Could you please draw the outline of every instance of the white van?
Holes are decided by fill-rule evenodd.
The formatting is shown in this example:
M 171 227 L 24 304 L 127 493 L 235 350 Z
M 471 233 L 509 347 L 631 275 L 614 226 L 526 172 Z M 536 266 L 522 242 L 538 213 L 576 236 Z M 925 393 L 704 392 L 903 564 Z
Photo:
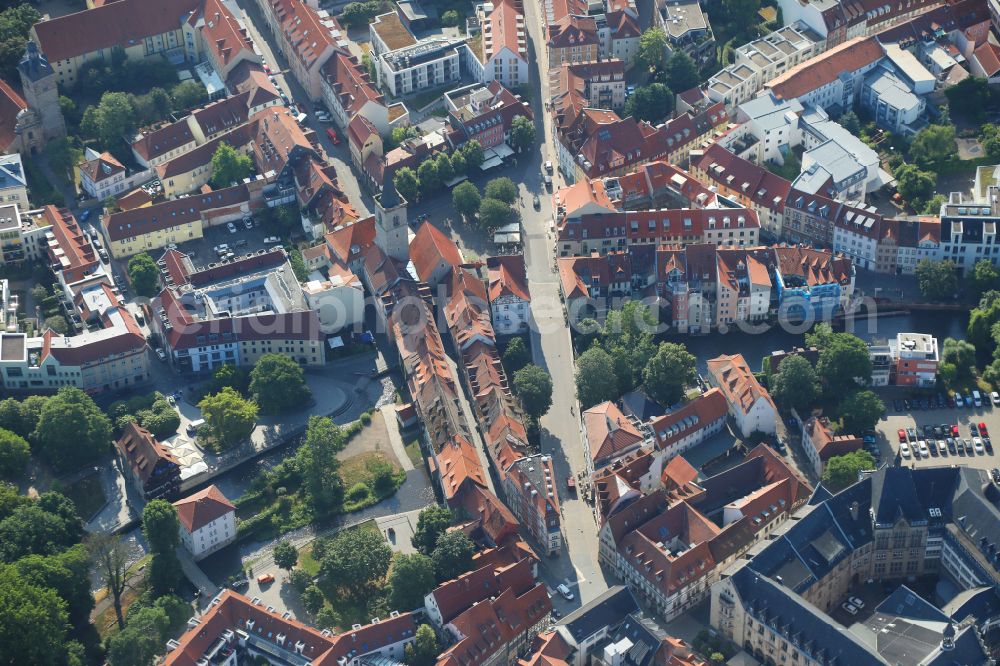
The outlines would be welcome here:
M 975 407 L 982 407 L 982 396 L 978 390 L 973 390 L 973 399 Z
M 308 115 L 305 113 L 300 113 L 296 116 L 296 120 L 300 125 L 304 125 L 305 123 L 308 119 Z
M 186 433 L 190 436 L 195 436 L 197 433 L 200 427 L 204 425 L 205 423 L 204 419 L 198 419 L 189 423 L 186 429 Z

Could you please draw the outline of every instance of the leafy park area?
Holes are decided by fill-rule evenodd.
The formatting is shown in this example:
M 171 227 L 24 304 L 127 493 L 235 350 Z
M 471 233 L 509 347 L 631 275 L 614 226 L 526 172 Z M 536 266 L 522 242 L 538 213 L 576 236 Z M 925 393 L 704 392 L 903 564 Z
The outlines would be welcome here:
M 354 437 L 364 436 L 364 430 L 371 426 L 372 416 L 366 412 L 362 418 L 343 429 L 327 417 L 312 416 L 296 453 L 254 479 L 249 490 L 236 501 L 239 534 L 241 538 L 266 539 L 309 524 L 321 525 L 340 514 L 355 511 L 379 502 L 395 493 L 407 478 L 405 472 L 385 455 L 377 451 L 365 452 L 342 460 L 340 455 Z
M 449 528 L 460 518 L 446 508 L 434 505 L 421 511 L 411 542 L 416 552 L 408 554 L 394 553 L 379 530 L 370 522 L 342 531 L 331 537 L 319 537 L 300 551 L 287 542 L 280 543 L 274 550 L 274 564 L 288 572 L 288 579 L 316 626 L 342 632 L 354 623 L 367 623 L 371 617 L 386 617 L 391 610 L 406 612 L 422 607 L 424 596 L 441 583 L 471 570 L 476 547 L 463 531 Z M 417 632 L 417 647 L 407 648 L 406 663 L 411 665 L 431 663 L 440 650 L 429 627 Z

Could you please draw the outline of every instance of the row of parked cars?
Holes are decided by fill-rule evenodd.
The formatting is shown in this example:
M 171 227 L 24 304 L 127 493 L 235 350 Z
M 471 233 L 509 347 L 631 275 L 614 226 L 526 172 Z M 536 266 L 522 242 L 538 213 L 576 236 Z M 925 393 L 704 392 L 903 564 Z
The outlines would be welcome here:
M 954 408 L 967 408 L 989 406 L 1000 406 L 1000 392 L 995 391 L 988 395 L 975 390 L 964 395 L 956 391 L 949 396 L 942 394 L 933 396 L 899 399 L 894 400 L 893 406 L 897 412 L 903 411 Z
M 985 423 L 970 425 L 970 438 L 961 438 L 958 426 L 953 424 L 925 425 L 919 432 L 916 428 L 901 429 L 897 432 L 900 444 L 900 455 L 905 459 L 913 458 L 917 459 L 953 455 L 965 456 L 993 454 L 993 448 Z

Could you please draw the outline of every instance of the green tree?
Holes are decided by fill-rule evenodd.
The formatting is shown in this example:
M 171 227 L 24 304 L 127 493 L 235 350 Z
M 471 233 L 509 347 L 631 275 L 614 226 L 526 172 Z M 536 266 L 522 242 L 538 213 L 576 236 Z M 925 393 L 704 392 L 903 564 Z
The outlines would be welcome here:
M 686 386 L 693 383 L 696 378 L 696 360 L 683 344 L 661 342 L 656 353 L 643 370 L 644 386 L 650 397 L 665 405 L 673 405 L 683 398 Z
M 511 124 L 511 143 L 513 148 L 519 152 L 522 152 L 529 149 L 535 144 L 536 136 L 536 131 L 534 123 L 525 116 L 518 115 L 513 118 Z
M 436 160 L 432 158 L 427 158 L 419 166 L 417 172 L 417 176 L 419 183 L 419 192 L 421 197 L 428 195 L 441 188 L 442 181 L 438 172 Z
M 476 550 L 475 545 L 463 531 L 455 530 L 441 534 L 431 555 L 433 560 L 435 573 L 439 582 L 453 579 L 472 569 L 472 558 Z
M 281 541 L 274 547 L 273 556 L 275 564 L 280 568 L 290 573 L 297 563 L 299 554 L 297 548 L 290 541 Z
M 249 176 L 253 167 L 253 162 L 249 156 L 238 151 L 226 142 L 220 142 L 211 160 L 211 181 L 213 186 L 219 189 L 229 187 L 238 183 Z
M 237 366 L 231 363 L 226 363 L 215 370 L 211 382 L 208 394 L 217 393 L 226 387 L 230 387 L 244 395 L 249 393 L 249 372 L 245 369 Z
M 30 457 L 30 448 L 27 441 L 15 433 L 4 429 L 0 429 L 0 478 L 18 480 L 23 476 Z
M 533 364 L 528 364 L 514 373 L 513 382 L 514 389 L 521 401 L 524 410 L 527 415 L 536 421 L 551 408 L 553 386 L 551 376 L 538 366 Z
M 955 264 L 952 260 L 935 261 L 928 259 L 923 259 L 916 265 L 915 274 L 921 294 L 930 301 L 944 301 L 952 299 L 958 288 L 958 281 Z
M 270 353 L 261 356 L 251 372 L 249 390 L 263 413 L 276 414 L 305 406 L 313 396 L 306 383 L 302 367 L 287 355 Z
M 469 169 L 475 169 L 482 165 L 485 158 L 484 152 L 481 145 L 477 140 L 473 139 L 465 143 L 462 147 L 461 151 Z
M 56 334 L 65 335 L 69 329 L 65 317 L 61 315 L 53 315 L 45 319 L 43 326 L 44 329 L 52 329 Z
M 977 302 L 985 292 L 1000 287 L 1000 272 L 989 259 L 984 259 L 976 262 L 970 274 L 966 280 L 969 290 Z
M 663 70 L 667 63 L 667 37 L 665 31 L 658 26 L 644 31 L 640 37 L 637 59 L 645 68 L 653 70 Z
M 452 169 L 455 176 L 465 175 L 468 171 L 468 166 L 463 151 L 457 150 L 452 153 L 451 158 Z
M 55 171 L 64 175 L 69 175 L 73 167 L 80 163 L 83 159 L 83 151 L 75 147 L 67 137 L 63 137 L 49 141 L 44 148 L 44 153 L 49 162 L 50 167 Z
M 116 614 L 119 630 L 125 629 L 125 624 L 121 599 L 127 584 L 128 553 L 126 545 L 122 542 L 119 535 L 110 533 L 96 532 L 88 537 L 87 546 L 100 577 L 112 601 Z
M 817 373 L 826 385 L 827 391 L 834 395 L 846 393 L 870 381 L 872 369 L 869 351 L 865 342 L 850 333 L 833 333 L 826 346 L 821 349 L 817 365 Z
M 460 20 L 461 18 L 459 14 L 456 10 L 446 10 L 441 16 L 440 22 L 443 27 L 453 27 L 459 25 Z
M 454 519 L 452 512 L 446 506 L 432 505 L 425 508 L 420 512 L 416 529 L 411 538 L 411 543 L 417 551 L 425 555 L 430 555 L 436 547 L 440 536 L 445 533 Z
M 163 595 L 172 593 L 176 591 L 180 582 L 183 578 L 183 572 L 178 558 L 175 552 L 154 554 L 149 564 L 147 572 L 147 579 L 150 585 L 151 592 L 157 597 Z
M 625 116 L 632 116 L 638 119 L 654 123 L 658 122 L 669 115 L 673 108 L 673 94 L 665 84 L 655 82 L 648 85 L 637 88 L 633 94 L 629 96 L 625 103 L 624 112 Z
M 858 480 L 858 473 L 865 470 L 872 470 L 876 469 L 874 458 L 866 451 L 862 449 L 857 451 L 840 456 L 834 456 L 827 461 L 822 480 L 831 490 L 836 491 L 853 484 Z
M 982 149 L 989 160 L 993 162 L 1000 161 L 1000 127 L 992 123 L 982 124 L 979 137 Z
M 700 81 L 700 76 L 697 66 L 688 54 L 682 50 L 676 49 L 667 62 L 665 67 L 666 83 L 671 91 L 684 92 L 698 85 Z
M 29 584 L 54 590 L 65 602 L 71 622 L 82 626 L 88 622 L 90 613 L 94 606 L 94 600 L 90 588 L 90 561 L 88 552 L 83 544 L 77 544 L 63 552 L 52 556 L 30 555 L 17 560 L 14 564 L 19 575 Z
M 944 162 L 957 156 L 957 150 L 955 130 L 954 125 L 928 125 L 917 133 L 910 144 L 909 155 L 918 165 L 925 167 Z
M 423 606 L 424 596 L 435 588 L 436 584 L 434 561 L 429 557 L 421 553 L 406 554 L 397 553 L 394 557 L 391 571 L 389 577 L 390 599 L 390 605 L 393 609 L 406 612 Z
M 842 419 L 844 432 L 852 434 L 859 434 L 873 428 L 885 413 L 885 405 L 875 393 L 869 390 L 854 391 L 844 399 L 839 406 L 839 410 Z
M 491 180 L 487 183 L 483 193 L 485 198 L 498 200 L 506 204 L 512 204 L 518 199 L 518 190 L 516 185 L 509 177 L 499 177 Z
M 397 191 L 401 197 L 409 202 L 416 202 L 420 189 L 420 185 L 416 173 L 409 167 L 403 167 L 396 171 L 393 177 L 393 183 Z
M 3 620 L 0 624 L 0 664 L 23 664 L 56 665 L 65 663 L 66 638 L 68 619 L 65 602 L 58 596 L 55 590 L 31 584 L 23 578 L 15 567 L 0 566 L 0 604 Z
M 793 355 L 783 359 L 776 374 L 771 378 L 770 387 L 770 393 L 778 403 L 786 407 L 796 409 L 800 414 L 814 404 L 820 393 L 819 381 L 816 371 L 807 359 L 798 355 Z
M 438 154 L 436 161 L 436 168 L 438 176 L 443 186 L 455 177 L 456 173 L 453 166 L 451 158 L 448 153 L 442 152 Z
M 942 363 L 951 364 L 955 368 L 956 378 L 967 379 L 974 377 L 976 359 L 976 348 L 970 343 L 964 340 L 958 340 L 951 338 L 946 338 L 943 342 L 941 356 Z
M 128 263 L 128 273 L 130 282 L 140 296 L 151 297 L 156 296 L 159 290 L 159 270 L 157 264 L 147 252 L 142 252 L 131 257 Z
M 295 455 L 302 473 L 305 488 L 315 513 L 320 516 L 339 507 L 343 499 L 344 490 L 343 481 L 339 473 L 340 465 L 337 453 L 343 449 L 347 441 L 343 432 L 330 418 L 313 415 L 309 418 L 303 443 Z
M 108 663 L 112 666 L 147 666 L 155 661 L 156 655 L 162 652 L 162 644 L 166 638 L 170 623 L 168 616 L 162 608 L 146 607 L 129 613 L 128 624 L 125 629 L 111 636 L 108 641 Z
M 532 361 L 531 355 L 521 337 L 514 337 L 509 342 L 503 354 L 503 364 L 509 376 L 513 375 Z
M 338 533 L 330 543 L 321 562 L 319 572 L 320 586 L 329 599 L 339 590 L 356 599 L 362 598 L 386 578 L 392 558 L 392 550 L 385 541 L 380 532 L 362 529 L 350 529 Z
M 180 543 L 179 524 L 176 508 L 168 501 L 161 499 L 156 499 L 147 503 L 143 510 L 142 519 L 142 530 L 153 554 L 172 554 Z
M 414 641 L 405 646 L 405 661 L 408 666 L 434 666 L 440 650 L 434 630 L 428 624 L 421 624 L 416 631 Z
M 927 200 L 933 196 L 936 183 L 936 173 L 922 170 L 912 164 L 904 164 L 894 170 L 894 175 L 897 181 L 897 188 L 900 195 L 909 202 L 912 207 L 917 210 L 922 210 Z
M 619 394 L 613 361 L 610 355 L 601 347 L 594 345 L 578 357 L 576 375 L 575 379 L 577 394 L 582 409 L 587 409 L 599 403 L 617 398 Z
M 307 612 L 314 616 L 324 607 L 324 598 L 321 590 L 315 584 L 310 584 L 301 592 L 301 600 Z
M 46 400 L 39 415 L 37 425 L 30 439 L 47 462 L 59 470 L 76 469 L 90 462 L 108 450 L 111 438 L 111 423 L 87 394 L 75 387 L 64 387 L 55 395 Z
M 256 404 L 244 398 L 233 389 L 227 387 L 218 393 L 206 396 L 199 404 L 208 432 L 221 448 L 229 448 L 247 439 L 253 431 L 258 414 L 258 408 Z
M 945 89 L 945 94 L 949 103 L 949 108 L 953 114 L 961 114 L 973 124 L 981 124 L 986 118 L 986 110 L 990 103 L 991 92 L 986 79 L 978 77 L 968 77 L 958 83 Z
M 7 81 L 19 81 L 17 66 L 24 53 L 29 32 L 33 25 L 41 20 L 41 14 L 32 6 L 26 2 L 21 4 L 5 3 L 7 7 L 0 15 L 0 74 Z
M 471 182 L 465 181 L 453 188 L 452 195 L 453 205 L 457 212 L 463 216 L 468 221 L 472 220 L 479 208 L 481 202 L 481 198 L 477 187 Z
M 108 148 L 116 145 L 126 137 L 131 138 L 136 128 L 137 116 L 131 97 L 127 94 L 122 92 L 104 92 L 97 107 L 88 107 L 81 123 L 81 130 L 99 141 L 103 147 Z
M 610 355 L 614 363 L 618 392 L 623 393 L 632 389 L 644 381 L 644 372 L 651 359 L 658 352 L 652 334 L 657 322 L 649 308 L 638 301 L 628 301 L 620 309 L 609 311 L 602 330 L 601 345 Z
M 837 122 L 846 130 L 857 137 L 861 131 L 861 123 L 857 115 L 852 111 L 848 111 L 841 115 Z
M 173 101 L 174 109 L 179 111 L 192 109 L 204 103 L 207 99 L 207 90 L 202 84 L 192 81 L 185 81 L 178 84 L 172 88 L 170 95 Z
M 939 215 L 941 207 L 941 205 L 945 203 L 947 199 L 943 194 L 936 194 L 928 200 L 924 205 L 922 212 L 926 215 Z
M 761 4 L 760 0 L 723 0 L 723 5 L 729 18 L 734 26 L 741 30 L 745 30 L 758 24 L 761 21 L 757 14 L 760 8 Z
M 509 222 L 512 216 L 513 212 L 509 204 L 493 198 L 483 198 L 479 208 L 479 222 L 481 227 L 487 230 L 493 230 L 498 228 Z

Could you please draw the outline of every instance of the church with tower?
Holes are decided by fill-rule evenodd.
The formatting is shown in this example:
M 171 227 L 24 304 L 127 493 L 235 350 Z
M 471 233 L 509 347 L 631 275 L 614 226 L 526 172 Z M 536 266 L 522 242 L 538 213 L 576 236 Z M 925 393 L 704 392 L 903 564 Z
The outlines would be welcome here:
M 24 155 L 33 155 L 39 153 L 49 141 L 66 136 L 66 126 L 60 107 L 56 75 L 48 60 L 33 41 L 28 41 L 25 53 L 18 65 L 21 91 L 17 91 L 7 82 L 0 80 L 0 153 L 20 153 Z

